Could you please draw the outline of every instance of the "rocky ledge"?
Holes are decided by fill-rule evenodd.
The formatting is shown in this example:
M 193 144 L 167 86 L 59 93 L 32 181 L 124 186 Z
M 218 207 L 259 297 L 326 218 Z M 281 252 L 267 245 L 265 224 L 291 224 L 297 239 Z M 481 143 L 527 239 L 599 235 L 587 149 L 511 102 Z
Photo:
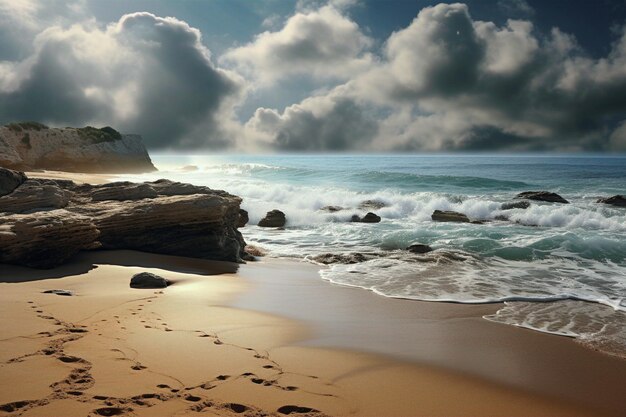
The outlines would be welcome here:
M 130 249 L 156 253 L 225 261 L 240 262 L 249 256 L 244 252 L 245 242 L 237 227 L 240 223 L 240 198 L 223 191 L 166 180 L 142 183 L 118 182 L 101 185 L 78 184 L 65 180 L 29 179 L 22 173 L 0 168 L 0 258 L 0 262 L 43 268 L 48 268 L 61 264 L 80 251 L 100 248 L 109 249 Z
M 24 171 L 42 169 L 76 172 L 148 172 L 156 170 L 151 161 L 140 136 L 121 134 L 111 127 L 97 128 L 92 127 L 76 128 L 50 128 L 37 122 L 23 122 L 0 126 L 0 166 L 7 168 Z

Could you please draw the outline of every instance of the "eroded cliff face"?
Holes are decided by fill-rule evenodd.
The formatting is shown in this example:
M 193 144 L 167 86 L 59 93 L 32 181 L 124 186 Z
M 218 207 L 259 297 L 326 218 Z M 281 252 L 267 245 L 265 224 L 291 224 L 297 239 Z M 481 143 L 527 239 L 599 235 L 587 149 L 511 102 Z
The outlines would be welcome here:
M 76 172 L 148 172 L 155 169 L 139 135 L 123 135 L 109 127 L 100 129 L 91 127 L 81 128 L 50 128 L 38 123 L 26 122 L 24 123 L 13 123 L 0 127 L 0 167 L 24 171 L 42 169 Z
M 247 257 L 243 237 L 238 230 L 241 199 L 224 191 L 165 180 L 141 183 L 119 182 L 100 185 L 78 184 L 65 180 L 29 179 L 21 173 L 0 168 L 0 183 L 6 183 L 0 196 L 0 262 L 43 268 L 49 268 L 63 263 L 81 250 L 102 249 L 130 249 L 156 253 L 225 261 L 238 262 Z

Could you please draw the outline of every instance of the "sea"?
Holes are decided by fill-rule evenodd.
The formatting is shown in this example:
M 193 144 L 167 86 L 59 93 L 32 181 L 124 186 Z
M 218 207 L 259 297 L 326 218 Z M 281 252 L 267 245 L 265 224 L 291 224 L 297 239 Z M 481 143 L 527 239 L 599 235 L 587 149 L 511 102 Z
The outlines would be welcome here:
M 164 178 L 222 189 L 243 198 L 242 208 L 248 211 L 250 222 L 241 230 L 247 243 L 263 249 L 269 257 L 291 258 L 316 263 L 320 254 L 362 254 L 361 261 L 353 264 L 334 263 L 320 269 L 320 278 L 337 284 L 373 291 L 381 296 L 437 302 L 472 303 L 502 303 L 500 309 L 487 320 L 575 338 L 579 342 L 608 354 L 626 357 L 626 209 L 597 203 L 598 198 L 626 193 L 626 156 L 572 155 L 412 155 L 228 155 L 153 154 L 152 158 L 159 172 L 121 177 L 134 181 Z M 513 201 L 519 192 L 539 190 L 555 191 L 571 204 L 532 202 L 529 208 L 502 210 L 502 204 Z M 431 218 L 434 209 L 459 211 L 483 224 L 434 222 Z M 287 225 L 279 230 L 255 226 L 273 208 L 286 213 Z M 382 222 L 370 224 L 349 221 L 354 214 L 361 216 L 370 211 L 380 216 Z M 405 249 L 413 243 L 427 244 L 435 250 L 425 254 L 412 254 Z M 380 208 L 361 207 L 366 200 L 377 202 Z M 320 209 L 332 205 L 342 210 L 331 212 Z

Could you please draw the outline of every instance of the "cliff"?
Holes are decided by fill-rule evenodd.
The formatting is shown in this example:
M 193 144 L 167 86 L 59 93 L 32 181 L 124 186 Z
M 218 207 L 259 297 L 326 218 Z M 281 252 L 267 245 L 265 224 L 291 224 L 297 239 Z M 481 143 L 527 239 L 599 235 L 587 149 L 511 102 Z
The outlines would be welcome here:
M 247 257 L 244 240 L 237 228 L 240 224 L 240 198 L 223 191 L 166 180 L 142 183 L 118 182 L 101 185 L 77 184 L 67 180 L 29 179 L 22 173 L 0 168 L 0 262 L 43 268 L 49 268 L 63 263 L 81 250 L 104 249 L 130 249 L 156 253 L 225 261 L 240 262 Z
M 51 128 L 35 122 L 11 123 L 0 128 L 0 166 L 22 171 L 41 169 L 75 172 L 147 172 L 156 170 L 152 163 L 139 135 L 123 135 L 109 127 L 98 129 L 93 127 L 77 128 Z

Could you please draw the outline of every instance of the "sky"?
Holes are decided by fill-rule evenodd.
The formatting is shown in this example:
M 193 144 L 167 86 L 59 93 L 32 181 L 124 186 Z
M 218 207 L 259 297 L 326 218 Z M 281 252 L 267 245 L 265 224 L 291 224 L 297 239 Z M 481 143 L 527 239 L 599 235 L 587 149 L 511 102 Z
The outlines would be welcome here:
M 468 0 L 463 3 L 411 0 L 0 0 L 0 123 L 33 120 L 53 126 L 112 126 L 124 133 L 140 133 L 150 150 L 269 152 L 626 152 L 626 3 L 622 0 Z

